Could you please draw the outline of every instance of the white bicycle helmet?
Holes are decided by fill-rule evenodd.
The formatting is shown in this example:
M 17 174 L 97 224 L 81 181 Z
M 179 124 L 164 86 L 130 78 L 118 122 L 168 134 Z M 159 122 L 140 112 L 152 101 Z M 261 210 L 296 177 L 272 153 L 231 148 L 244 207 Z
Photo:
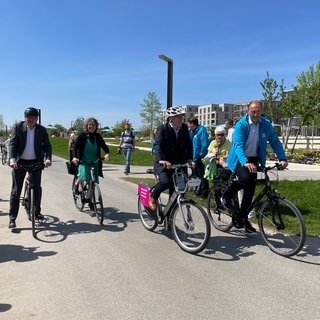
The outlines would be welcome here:
M 178 106 L 174 106 L 169 108 L 166 110 L 166 116 L 167 118 L 170 117 L 178 115 L 182 115 L 186 113 L 185 112 L 182 107 Z

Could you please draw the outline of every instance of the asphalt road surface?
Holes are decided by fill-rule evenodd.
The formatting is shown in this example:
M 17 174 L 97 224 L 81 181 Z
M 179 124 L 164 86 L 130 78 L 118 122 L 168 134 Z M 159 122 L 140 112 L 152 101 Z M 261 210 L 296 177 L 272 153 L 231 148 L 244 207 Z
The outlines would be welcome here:
M 22 206 L 17 221 L 17 228 L 12 232 L 8 227 L 9 194 L 11 182 L 10 169 L 0 165 L 0 287 L 0 319 L 34 319 L 62 320 L 67 319 L 131 319 L 239 319 L 320 319 L 320 282 L 319 278 L 320 250 L 320 238 L 308 238 L 303 251 L 293 258 L 284 258 L 273 253 L 266 246 L 259 234 L 247 236 L 242 230 L 235 230 L 230 233 L 223 233 L 213 229 L 210 241 L 206 249 L 198 255 L 192 255 L 184 252 L 177 246 L 169 232 L 160 227 L 154 232 L 148 232 L 142 227 L 137 212 L 136 185 L 122 180 L 124 166 L 103 165 L 105 177 L 100 183 L 102 189 L 107 220 L 103 226 L 99 225 L 97 219 L 75 209 L 71 195 L 72 176 L 67 174 L 64 160 L 55 157 L 52 167 L 43 171 L 43 194 L 42 211 L 47 220 L 37 229 L 37 240 L 32 237 L 30 225 Z M 132 167 L 132 177 L 146 176 L 144 167 Z M 290 171 L 297 176 L 307 178 L 307 169 Z M 309 172 L 312 178 L 320 180 L 320 172 L 317 168 Z

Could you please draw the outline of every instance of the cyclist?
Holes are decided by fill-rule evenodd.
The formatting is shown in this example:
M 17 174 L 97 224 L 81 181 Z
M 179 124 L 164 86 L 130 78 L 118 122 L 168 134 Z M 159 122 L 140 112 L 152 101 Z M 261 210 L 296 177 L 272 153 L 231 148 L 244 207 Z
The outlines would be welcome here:
M 193 151 L 192 144 L 187 124 L 183 123 L 185 112 L 182 107 L 176 106 L 167 109 L 166 112 L 167 122 L 159 127 L 156 134 L 154 146 L 155 148 L 155 152 L 154 173 L 158 175 L 159 181 L 152 190 L 149 200 L 149 205 L 151 210 L 156 211 L 157 207 L 157 199 L 164 190 L 169 188 L 169 196 L 174 192 L 174 186 L 172 176 L 174 172 L 172 168 L 172 164 L 181 164 L 188 163 L 194 167 L 195 163 L 192 160 Z
M 235 221 L 235 226 L 239 228 L 245 227 L 246 232 L 251 233 L 256 232 L 255 228 L 249 223 L 247 209 L 251 203 L 255 190 L 257 174 L 257 165 L 265 166 L 267 141 L 275 152 L 281 165 L 285 168 L 288 164 L 284 149 L 270 121 L 262 115 L 263 107 L 262 102 L 258 100 L 253 100 L 248 105 L 248 112 L 236 124 L 233 138 L 233 142 L 227 160 L 228 165 L 231 170 L 236 173 L 238 180 L 234 180 L 223 196 L 222 201 L 224 206 L 230 210 L 234 210 L 234 206 L 232 200 L 235 195 L 238 191 L 243 189 L 243 198 L 241 203 L 240 212 Z
M 73 150 L 73 157 L 72 162 L 78 166 L 78 171 L 77 175 L 78 179 L 75 185 L 74 190 L 77 195 L 79 192 L 78 188 L 81 181 L 88 181 L 90 176 L 90 168 L 86 163 L 94 162 L 101 157 L 101 148 L 105 153 L 104 160 L 108 161 L 110 156 L 109 149 L 104 140 L 102 136 L 97 132 L 98 126 L 98 122 L 95 118 L 91 117 L 85 120 L 84 125 L 85 131 L 79 134 L 75 142 Z M 98 176 L 103 177 L 102 168 L 102 162 L 98 162 L 96 165 L 95 175 L 95 179 L 98 184 Z M 82 160 L 84 163 L 78 163 Z
M 52 149 L 46 129 L 42 125 L 37 124 L 39 113 L 37 109 L 30 107 L 25 110 L 24 113 L 25 120 L 13 125 L 11 136 L 9 143 L 9 164 L 12 169 L 12 186 L 10 198 L 9 220 L 9 228 L 16 228 L 16 222 L 15 224 L 19 209 L 19 201 L 24 179 L 27 171 L 23 168 L 19 168 L 19 164 L 27 166 L 44 162 L 44 166 L 51 166 Z M 35 215 L 38 220 L 44 218 L 41 212 L 41 179 L 42 169 L 34 170 L 34 176 L 35 206 L 36 206 Z

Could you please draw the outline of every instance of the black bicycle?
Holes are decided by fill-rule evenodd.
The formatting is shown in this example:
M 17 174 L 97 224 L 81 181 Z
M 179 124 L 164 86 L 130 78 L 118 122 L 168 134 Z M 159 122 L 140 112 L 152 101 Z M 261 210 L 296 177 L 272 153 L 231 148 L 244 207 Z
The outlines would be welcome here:
M 149 207 L 149 199 L 151 188 L 147 185 L 143 183 L 139 183 L 138 188 L 138 210 L 141 221 L 146 230 L 153 231 L 160 224 L 166 223 L 167 227 L 172 231 L 175 240 L 181 249 L 187 252 L 195 254 L 200 252 L 206 247 L 211 235 L 211 229 L 209 220 L 205 211 L 202 207 L 191 199 L 186 197 L 186 192 L 189 187 L 196 187 L 201 183 L 200 179 L 189 179 L 185 169 L 188 168 L 188 164 L 176 165 L 172 167 L 175 171 L 173 178 L 175 189 L 165 206 L 162 202 L 160 197 L 157 202 L 157 212 L 151 211 Z
M 92 213 L 91 215 L 97 217 L 99 223 L 102 225 L 104 220 L 104 209 L 103 205 L 102 194 L 99 185 L 95 180 L 95 170 L 96 164 L 103 160 L 103 158 L 101 158 L 89 163 L 82 161 L 79 162 L 90 167 L 90 175 L 88 181 L 81 181 L 81 182 L 77 191 L 74 187 L 77 180 L 77 175 L 74 175 L 72 186 L 72 193 L 74 201 L 76 207 L 79 211 L 83 211 L 87 204 Z
M 278 193 L 276 189 L 272 187 L 272 184 L 269 175 L 270 170 L 274 169 L 279 170 L 283 170 L 283 168 L 278 162 L 271 166 L 257 169 L 262 173 L 263 178 L 257 180 L 258 184 L 263 184 L 264 186 L 254 199 L 247 211 L 249 212 L 254 209 L 258 216 L 257 220 L 262 237 L 270 249 L 277 254 L 288 257 L 296 254 L 301 250 L 304 245 L 306 236 L 306 227 L 300 211 L 293 203 Z M 232 212 L 224 207 L 220 200 L 222 196 L 234 179 L 236 179 L 235 175 L 231 175 L 229 180 L 225 181 L 221 179 L 215 179 L 209 194 L 207 206 L 207 212 L 213 226 L 220 231 L 229 231 L 234 225 L 234 215 L 239 213 L 239 201 L 237 196 L 233 199 L 236 211 Z
M 33 163 L 35 164 L 25 165 L 18 164 L 18 168 L 22 168 L 28 172 L 28 174 L 25 180 L 24 187 L 23 197 L 21 199 L 21 203 L 24 207 L 26 211 L 29 220 L 31 221 L 32 225 L 32 234 L 35 239 L 36 237 L 36 224 L 40 222 L 39 221 L 36 217 L 35 212 L 36 212 L 36 208 L 34 188 L 34 172 L 38 170 L 42 170 L 44 168 L 44 164 L 42 163 Z

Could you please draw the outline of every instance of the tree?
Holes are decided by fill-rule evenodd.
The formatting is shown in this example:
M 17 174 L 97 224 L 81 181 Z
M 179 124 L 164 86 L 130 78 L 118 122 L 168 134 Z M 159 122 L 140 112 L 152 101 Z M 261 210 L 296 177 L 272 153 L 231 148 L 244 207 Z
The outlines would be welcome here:
M 75 131 L 78 133 L 79 133 L 83 131 L 84 131 L 84 121 L 85 121 L 84 117 L 80 116 L 82 117 L 79 117 L 73 122 L 71 130 Z
M 277 123 L 279 122 L 283 115 L 281 111 L 282 109 L 280 108 L 279 101 L 282 97 L 285 90 L 284 84 L 284 80 L 282 78 L 280 86 L 277 82 L 277 81 L 270 77 L 268 70 L 266 73 L 267 76 L 262 83 L 261 81 L 260 84 L 262 86 L 263 90 L 262 94 L 264 98 L 264 107 L 265 107 L 264 111 L 267 116 L 272 122 Z
M 144 98 L 144 102 L 145 103 L 141 104 L 142 110 L 140 113 L 140 115 L 142 122 L 145 126 L 147 135 L 151 135 L 152 132 L 154 128 L 161 124 L 161 103 L 157 96 L 155 92 L 149 91 L 146 98 Z

